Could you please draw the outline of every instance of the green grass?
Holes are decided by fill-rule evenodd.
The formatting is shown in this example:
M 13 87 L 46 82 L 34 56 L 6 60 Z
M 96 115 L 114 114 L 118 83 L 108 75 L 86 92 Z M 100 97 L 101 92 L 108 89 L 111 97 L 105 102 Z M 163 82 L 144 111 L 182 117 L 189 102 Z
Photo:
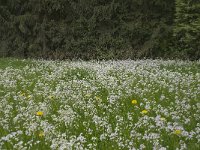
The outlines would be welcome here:
M 10 58 L 0 58 L 0 69 L 5 69 L 9 67 L 11 67 L 16 69 L 20 69 L 28 65 L 30 65 L 34 63 L 30 60 L 25 60 Z
M 0 149 L 67 149 L 115 149 L 143 149 L 159 149 L 163 147 L 172 150 L 178 148 L 197 150 L 200 148 L 199 140 L 200 134 L 199 127 L 200 99 L 199 86 L 200 76 L 200 62 L 166 61 L 157 60 L 125 61 L 89 62 L 80 61 L 78 62 L 68 61 L 65 62 L 53 61 L 20 60 L 14 59 L 0 59 Z M 45 114 L 41 116 L 36 115 L 37 111 L 41 111 Z M 173 132 L 179 129 L 181 133 L 178 135 Z M 131 104 L 133 99 L 137 100 L 137 104 Z M 142 114 L 142 110 L 148 110 L 147 114 Z M 40 132 L 44 132 L 44 136 L 40 137 Z

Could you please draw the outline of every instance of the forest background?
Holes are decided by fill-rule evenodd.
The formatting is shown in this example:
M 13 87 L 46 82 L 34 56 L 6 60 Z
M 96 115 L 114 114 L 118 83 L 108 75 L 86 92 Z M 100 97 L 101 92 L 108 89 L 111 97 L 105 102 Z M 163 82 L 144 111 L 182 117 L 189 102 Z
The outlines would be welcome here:
M 175 58 L 184 59 L 196 60 L 200 58 L 200 0 L 0 0 L 0 57 L 36 58 L 51 59 L 81 59 L 85 60 L 98 59 L 130 59 L 153 58 L 175 59 Z

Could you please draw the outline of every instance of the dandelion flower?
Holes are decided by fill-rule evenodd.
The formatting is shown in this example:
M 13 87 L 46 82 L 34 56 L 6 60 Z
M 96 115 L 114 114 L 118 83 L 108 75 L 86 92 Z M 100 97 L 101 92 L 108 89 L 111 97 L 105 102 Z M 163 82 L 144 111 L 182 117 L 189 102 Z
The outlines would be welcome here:
M 97 96 L 95 96 L 96 101 L 97 100 L 101 100 L 101 98 Z
M 50 95 L 48 98 L 52 100 L 55 98 L 53 95 Z
M 27 98 L 29 99 L 33 96 L 30 95 L 28 95 Z
M 90 97 L 92 95 L 90 94 L 86 94 L 85 97 Z
M 148 113 L 148 111 L 144 109 L 144 111 L 143 109 L 141 113 L 144 115 Z
M 38 135 L 40 137 L 44 137 L 45 135 L 43 131 L 40 131 Z
M 23 96 L 27 95 L 24 93 L 19 94 L 22 96 Z
M 162 121 L 166 121 L 166 118 L 162 117 L 159 119 Z
M 177 129 L 177 130 L 174 131 L 174 134 L 179 135 L 183 132 L 182 131 Z
M 132 100 L 132 104 L 135 104 L 133 105 L 137 104 L 137 100 Z
M 39 116 L 43 116 L 44 113 L 41 111 L 39 111 L 35 113 L 37 114 L 35 115 Z

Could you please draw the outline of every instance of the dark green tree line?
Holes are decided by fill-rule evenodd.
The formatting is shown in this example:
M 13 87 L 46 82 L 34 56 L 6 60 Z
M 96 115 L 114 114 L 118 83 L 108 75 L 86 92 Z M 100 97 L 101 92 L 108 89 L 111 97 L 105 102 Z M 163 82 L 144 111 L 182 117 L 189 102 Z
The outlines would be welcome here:
M 166 1 L 162 0 L 109 0 L 111 1 L 103 0 L 99 1 L 95 0 L 0 0 L 0 46 L 0 56 L 11 56 L 27 58 L 65 59 L 67 58 L 71 59 L 75 58 L 88 59 L 109 59 L 113 58 L 117 59 L 138 58 L 174 57 L 172 56 L 181 57 L 197 59 L 199 52 L 199 43 L 197 42 L 199 37 L 199 1 L 185 0 L 170 0 Z
M 175 49 L 177 49 L 177 53 L 183 57 L 187 58 L 196 59 L 200 58 L 200 1 L 198 0 L 176 0 L 176 12 L 175 16 L 176 16 L 175 20 L 174 35 L 176 41 L 178 41 L 174 44 L 176 44 Z

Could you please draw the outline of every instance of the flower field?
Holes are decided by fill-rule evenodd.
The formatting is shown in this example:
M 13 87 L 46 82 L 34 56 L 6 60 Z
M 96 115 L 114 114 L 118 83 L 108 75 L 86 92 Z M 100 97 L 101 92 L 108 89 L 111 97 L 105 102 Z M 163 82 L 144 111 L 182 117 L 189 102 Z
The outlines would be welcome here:
M 200 149 L 200 61 L 193 62 L 187 61 L 140 60 L 136 61 L 131 60 L 121 61 L 48 61 L 0 59 L 0 149 L 33 150 L 37 149 L 44 150 L 52 149 L 53 150 L 91 150 L 95 149 L 102 150 L 116 150 L 121 149 L 126 150 L 162 150 L 185 149 L 196 150 Z

